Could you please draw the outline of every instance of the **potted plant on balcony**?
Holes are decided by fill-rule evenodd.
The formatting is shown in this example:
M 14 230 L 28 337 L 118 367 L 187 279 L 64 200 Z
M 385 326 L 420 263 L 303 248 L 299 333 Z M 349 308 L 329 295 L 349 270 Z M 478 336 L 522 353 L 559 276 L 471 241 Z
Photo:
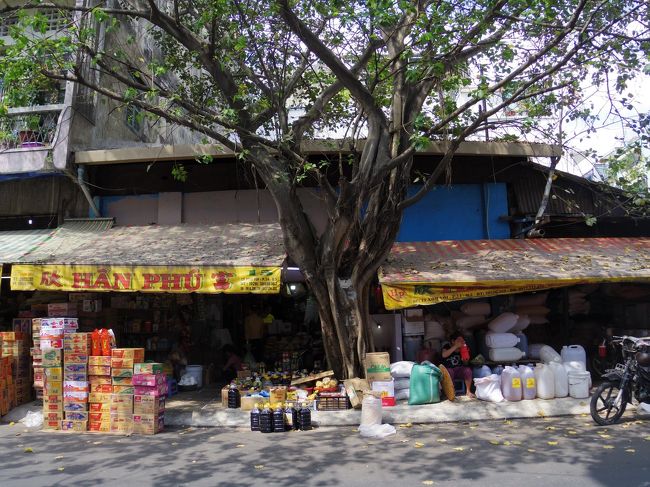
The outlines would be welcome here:
M 42 117 L 39 114 L 25 115 L 23 127 L 19 131 L 19 139 L 21 147 L 37 147 L 42 145 L 42 143 L 38 141 Z
M 15 133 L 7 130 L 0 130 L 0 151 L 11 149 L 15 148 L 18 144 L 18 138 Z

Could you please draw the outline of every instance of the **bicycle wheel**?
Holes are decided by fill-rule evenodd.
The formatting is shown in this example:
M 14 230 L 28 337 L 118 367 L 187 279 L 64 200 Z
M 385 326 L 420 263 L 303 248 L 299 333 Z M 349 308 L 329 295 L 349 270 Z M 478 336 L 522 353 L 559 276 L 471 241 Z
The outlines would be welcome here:
M 612 425 L 618 421 L 625 411 L 627 404 L 627 396 L 623 390 L 619 399 L 619 392 L 621 392 L 618 382 L 604 382 L 597 388 L 592 397 L 590 403 L 590 412 L 593 419 L 596 423 L 602 426 Z

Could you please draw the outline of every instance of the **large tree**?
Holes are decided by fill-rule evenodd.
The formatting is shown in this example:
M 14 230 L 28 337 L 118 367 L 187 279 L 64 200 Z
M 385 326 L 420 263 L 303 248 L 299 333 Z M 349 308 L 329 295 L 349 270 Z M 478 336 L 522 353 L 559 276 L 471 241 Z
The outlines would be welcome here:
M 260 176 L 275 200 L 288 255 L 301 269 L 317 302 L 330 365 L 343 377 L 358 375 L 365 352 L 373 348 L 367 300 L 371 283 L 396 238 L 404 209 L 420 200 L 446 172 L 459 145 L 477 132 L 509 125 L 508 140 L 536 128 L 537 117 L 559 113 L 570 119 L 591 117 L 583 92 L 588 84 L 624 94 L 628 82 L 648 60 L 648 6 L 645 0 L 121 0 L 101 2 L 95 7 L 40 1 L 21 7 L 20 23 L 11 30 L 16 43 L 8 47 L 0 69 L 7 74 L 6 87 L 20 89 L 41 77 L 72 81 L 90 87 L 107 97 L 204 134 L 206 138 L 232 150 Z M 414 195 L 408 195 L 415 152 L 433 140 L 444 141 L 444 154 Z M 308 179 L 317 185 L 329 223 L 320 235 L 302 207 L 297 190 Z M 75 13 L 65 36 L 25 35 L 25 28 L 46 33 L 40 11 L 49 7 Z M 328 133 L 340 141 L 341 156 L 317 162 L 305 156 L 305 141 Z M 524 107 L 526 115 L 516 119 L 498 116 L 515 107 Z M 95 43 L 96 25 L 112 37 L 105 45 Z M 144 40 L 153 48 L 145 56 L 136 46 Z

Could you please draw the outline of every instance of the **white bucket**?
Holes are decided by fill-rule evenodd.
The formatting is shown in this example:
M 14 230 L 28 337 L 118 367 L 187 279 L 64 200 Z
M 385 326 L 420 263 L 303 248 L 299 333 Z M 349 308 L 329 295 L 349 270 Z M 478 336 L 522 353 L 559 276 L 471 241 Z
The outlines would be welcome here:
M 186 365 L 185 373 L 190 375 L 196 378 L 198 388 L 201 388 L 202 386 L 203 367 L 200 365 L 188 365 L 187 367 Z
M 590 372 L 571 372 L 568 374 L 569 388 L 569 395 L 574 398 L 584 399 L 589 397 L 589 392 Z

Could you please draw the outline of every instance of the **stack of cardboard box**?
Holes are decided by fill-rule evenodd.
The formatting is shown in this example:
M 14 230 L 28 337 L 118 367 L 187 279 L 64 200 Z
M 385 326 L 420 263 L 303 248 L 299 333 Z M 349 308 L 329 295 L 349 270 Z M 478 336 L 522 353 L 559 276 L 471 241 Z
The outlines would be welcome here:
M 41 318 L 34 318 L 31 320 L 32 326 L 32 333 L 33 341 L 32 348 L 29 350 L 32 357 L 33 375 L 33 385 L 36 399 L 43 399 L 44 375 L 44 370 L 42 364 L 42 354 L 40 342 Z
M 64 390 L 64 418 L 61 429 L 68 431 L 83 431 L 87 430 L 89 389 L 88 374 L 88 360 L 91 344 L 91 338 L 89 333 L 65 333 L 64 338 L 64 364 L 63 368 L 64 380 L 63 386 Z
M 11 363 L 9 357 L 0 357 L 0 416 L 6 415 L 9 411 L 9 396 L 8 381 L 11 381 Z M 2 345 L 3 339 L 0 336 L 0 348 Z
M 44 375 L 43 402 L 43 412 L 44 418 L 43 429 L 60 430 L 63 417 L 63 372 L 62 349 L 58 348 L 46 348 L 42 350 L 42 363 Z
M 163 371 L 163 364 L 157 363 L 136 363 L 134 366 L 133 382 L 134 386 L 134 408 L 133 413 L 134 433 L 150 435 L 158 433 L 164 429 L 164 421 L 165 399 L 167 391 L 167 386 L 166 377 Z
M 90 392 L 89 397 L 88 431 L 110 432 L 110 420 L 112 388 L 111 373 L 111 356 L 90 356 L 89 361 L 88 372 Z
M 1 332 L 2 342 L 1 352 L 0 356 L 8 358 L 11 363 L 12 374 L 7 381 L 7 385 L 9 400 L 9 410 L 19 405 L 31 401 L 32 396 L 31 391 L 32 384 L 31 373 L 31 365 L 29 355 L 29 336 L 19 330 L 12 332 Z
M 129 433 L 133 432 L 133 401 L 134 397 L 133 372 L 135 363 L 144 362 L 144 357 L 145 353 L 144 348 L 117 348 L 112 350 L 111 367 L 112 384 L 113 390 L 111 409 L 111 431 L 118 433 Z

